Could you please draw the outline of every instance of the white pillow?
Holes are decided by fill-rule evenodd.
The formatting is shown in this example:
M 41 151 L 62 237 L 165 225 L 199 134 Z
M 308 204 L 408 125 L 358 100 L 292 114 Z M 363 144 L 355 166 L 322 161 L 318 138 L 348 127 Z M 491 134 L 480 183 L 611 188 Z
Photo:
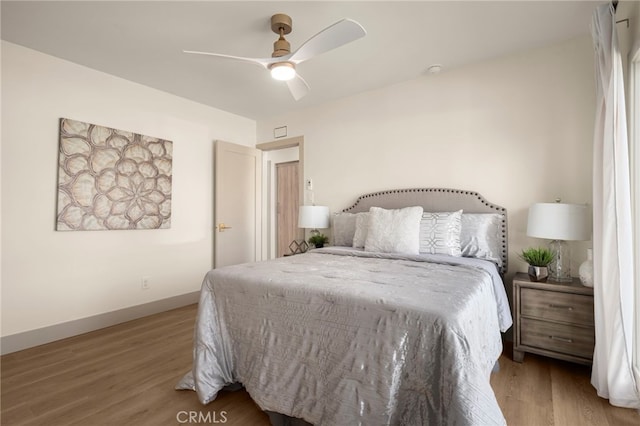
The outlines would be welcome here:
M 454 212 L 442 212 L 434 213 L 426 212 L 422 214 L 422 219 L 420 225 L 420 253 L 439 254 L 444 254 L 458 257 L 462 255 L 460 238 L 461 230 L 461 222 L 462 210 Z
M 423 208 L 419 206 L 399 209 L 393 209 L 389 210 L 371 206 L 370 211 L 368 231 L 365 244 L 365 251 L 372 252 L 399 253 L 408 254 L 419 254 L 420 242 L 419 238 L 421 217 L 423 212 Z
M 503 215 L 498 213 L 463 213 L 461 223 L 461 233 L 460 237 L 462 256 L 480 258 L 490 260 L 494 262 L 500 267 L 502 267 L 502 225 Z
M 352 246 L 356 227 L 356 215 L 351 213 L 334 213 L 333 218 L 332 228 L 333 246 Z
M 356 213 L 356 223 L 354 235 L 352 245 L 355 248 L 363 248 L 367 237 L 369 218 L 369 212 Z

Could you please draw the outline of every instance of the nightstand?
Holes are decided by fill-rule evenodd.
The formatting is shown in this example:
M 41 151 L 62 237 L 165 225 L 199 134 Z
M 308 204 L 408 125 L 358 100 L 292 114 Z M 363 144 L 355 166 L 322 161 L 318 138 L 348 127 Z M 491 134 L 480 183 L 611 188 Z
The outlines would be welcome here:
M 513 355 L 514 361 L 523 362 L 525 352 L 533 353 L 583 364 L 591 364 L 592 360 L 595 338 L 594 328 L 593 289 L 582 285 L 577 277 L 570 283 L 545 282 L 531 282 L 527 274 L 517 273 L 513 280 L 514 319 L 515 321 Z

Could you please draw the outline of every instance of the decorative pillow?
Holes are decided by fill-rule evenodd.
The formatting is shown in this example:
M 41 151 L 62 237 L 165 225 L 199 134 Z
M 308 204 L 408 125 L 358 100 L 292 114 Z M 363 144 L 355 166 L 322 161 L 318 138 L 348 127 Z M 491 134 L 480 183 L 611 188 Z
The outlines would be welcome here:
M 462 210 L 454 212 L 442 212 L 434 213 L 426 212 L 422 214 L 422 219 L 420 223 L 420 253 L 439 254 L 444 254 L 458 257 L 462 255 L 460 238 L 461 232 L 461 222 Z
M 333 246 L 352 246 L 356 227 L 356 215 L 351 213 L 334 213 L 333 218 L 332 228 Z
M 418 254 L 420 246 L 419 236 L 420 230 L 420 224 L 423 211 L 423 207 L 418 206 L 399 209 L 393 209 L 389 210 L 371 206 L 370 211 L 368 231 L 365 244 L 365 251 L 372 252 L 399 253 L 408 254 Z
M 369 212 L 356 213 L 356 223 L 354 235 L 352 245 L 355 248 L 364 248 L 367 236 L 369 220 Z
M 466 213 L 462 214 L 461 225 L 461 246 L 462 256 L 480 258 L 490 260 L 494 262 L 500 267 L 502 267 L 502 250 L 501 231 L 503 215 L 496 213 Z

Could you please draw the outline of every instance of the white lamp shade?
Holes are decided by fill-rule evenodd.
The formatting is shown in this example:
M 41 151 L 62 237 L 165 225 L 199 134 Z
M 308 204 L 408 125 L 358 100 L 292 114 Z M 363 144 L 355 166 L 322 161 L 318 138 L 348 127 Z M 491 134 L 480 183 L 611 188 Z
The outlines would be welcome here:
M 298 227 L 316 229 L 329 228 L 329 208 L 326 206 L 300 206 L 298 218 Z
M 557 203 L 538 203 L 530 206 L 528 217 L 527 235 L 533 237 L 556 240 L 588 240 L 591 236 L 589 208 L 585 205 Z

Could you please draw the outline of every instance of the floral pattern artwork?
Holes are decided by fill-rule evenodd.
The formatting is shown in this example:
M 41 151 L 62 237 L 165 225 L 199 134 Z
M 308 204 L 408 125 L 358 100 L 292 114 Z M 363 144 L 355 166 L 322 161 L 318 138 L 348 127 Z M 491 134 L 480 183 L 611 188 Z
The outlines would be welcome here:
M 57 224 L 57 230 L 114 230 L 137 229 L 161 229 L 170 228 L 171 220 L 172 158 L 172 141 L 165 140 L 134 133 L 63 118 L 60 125 Z

